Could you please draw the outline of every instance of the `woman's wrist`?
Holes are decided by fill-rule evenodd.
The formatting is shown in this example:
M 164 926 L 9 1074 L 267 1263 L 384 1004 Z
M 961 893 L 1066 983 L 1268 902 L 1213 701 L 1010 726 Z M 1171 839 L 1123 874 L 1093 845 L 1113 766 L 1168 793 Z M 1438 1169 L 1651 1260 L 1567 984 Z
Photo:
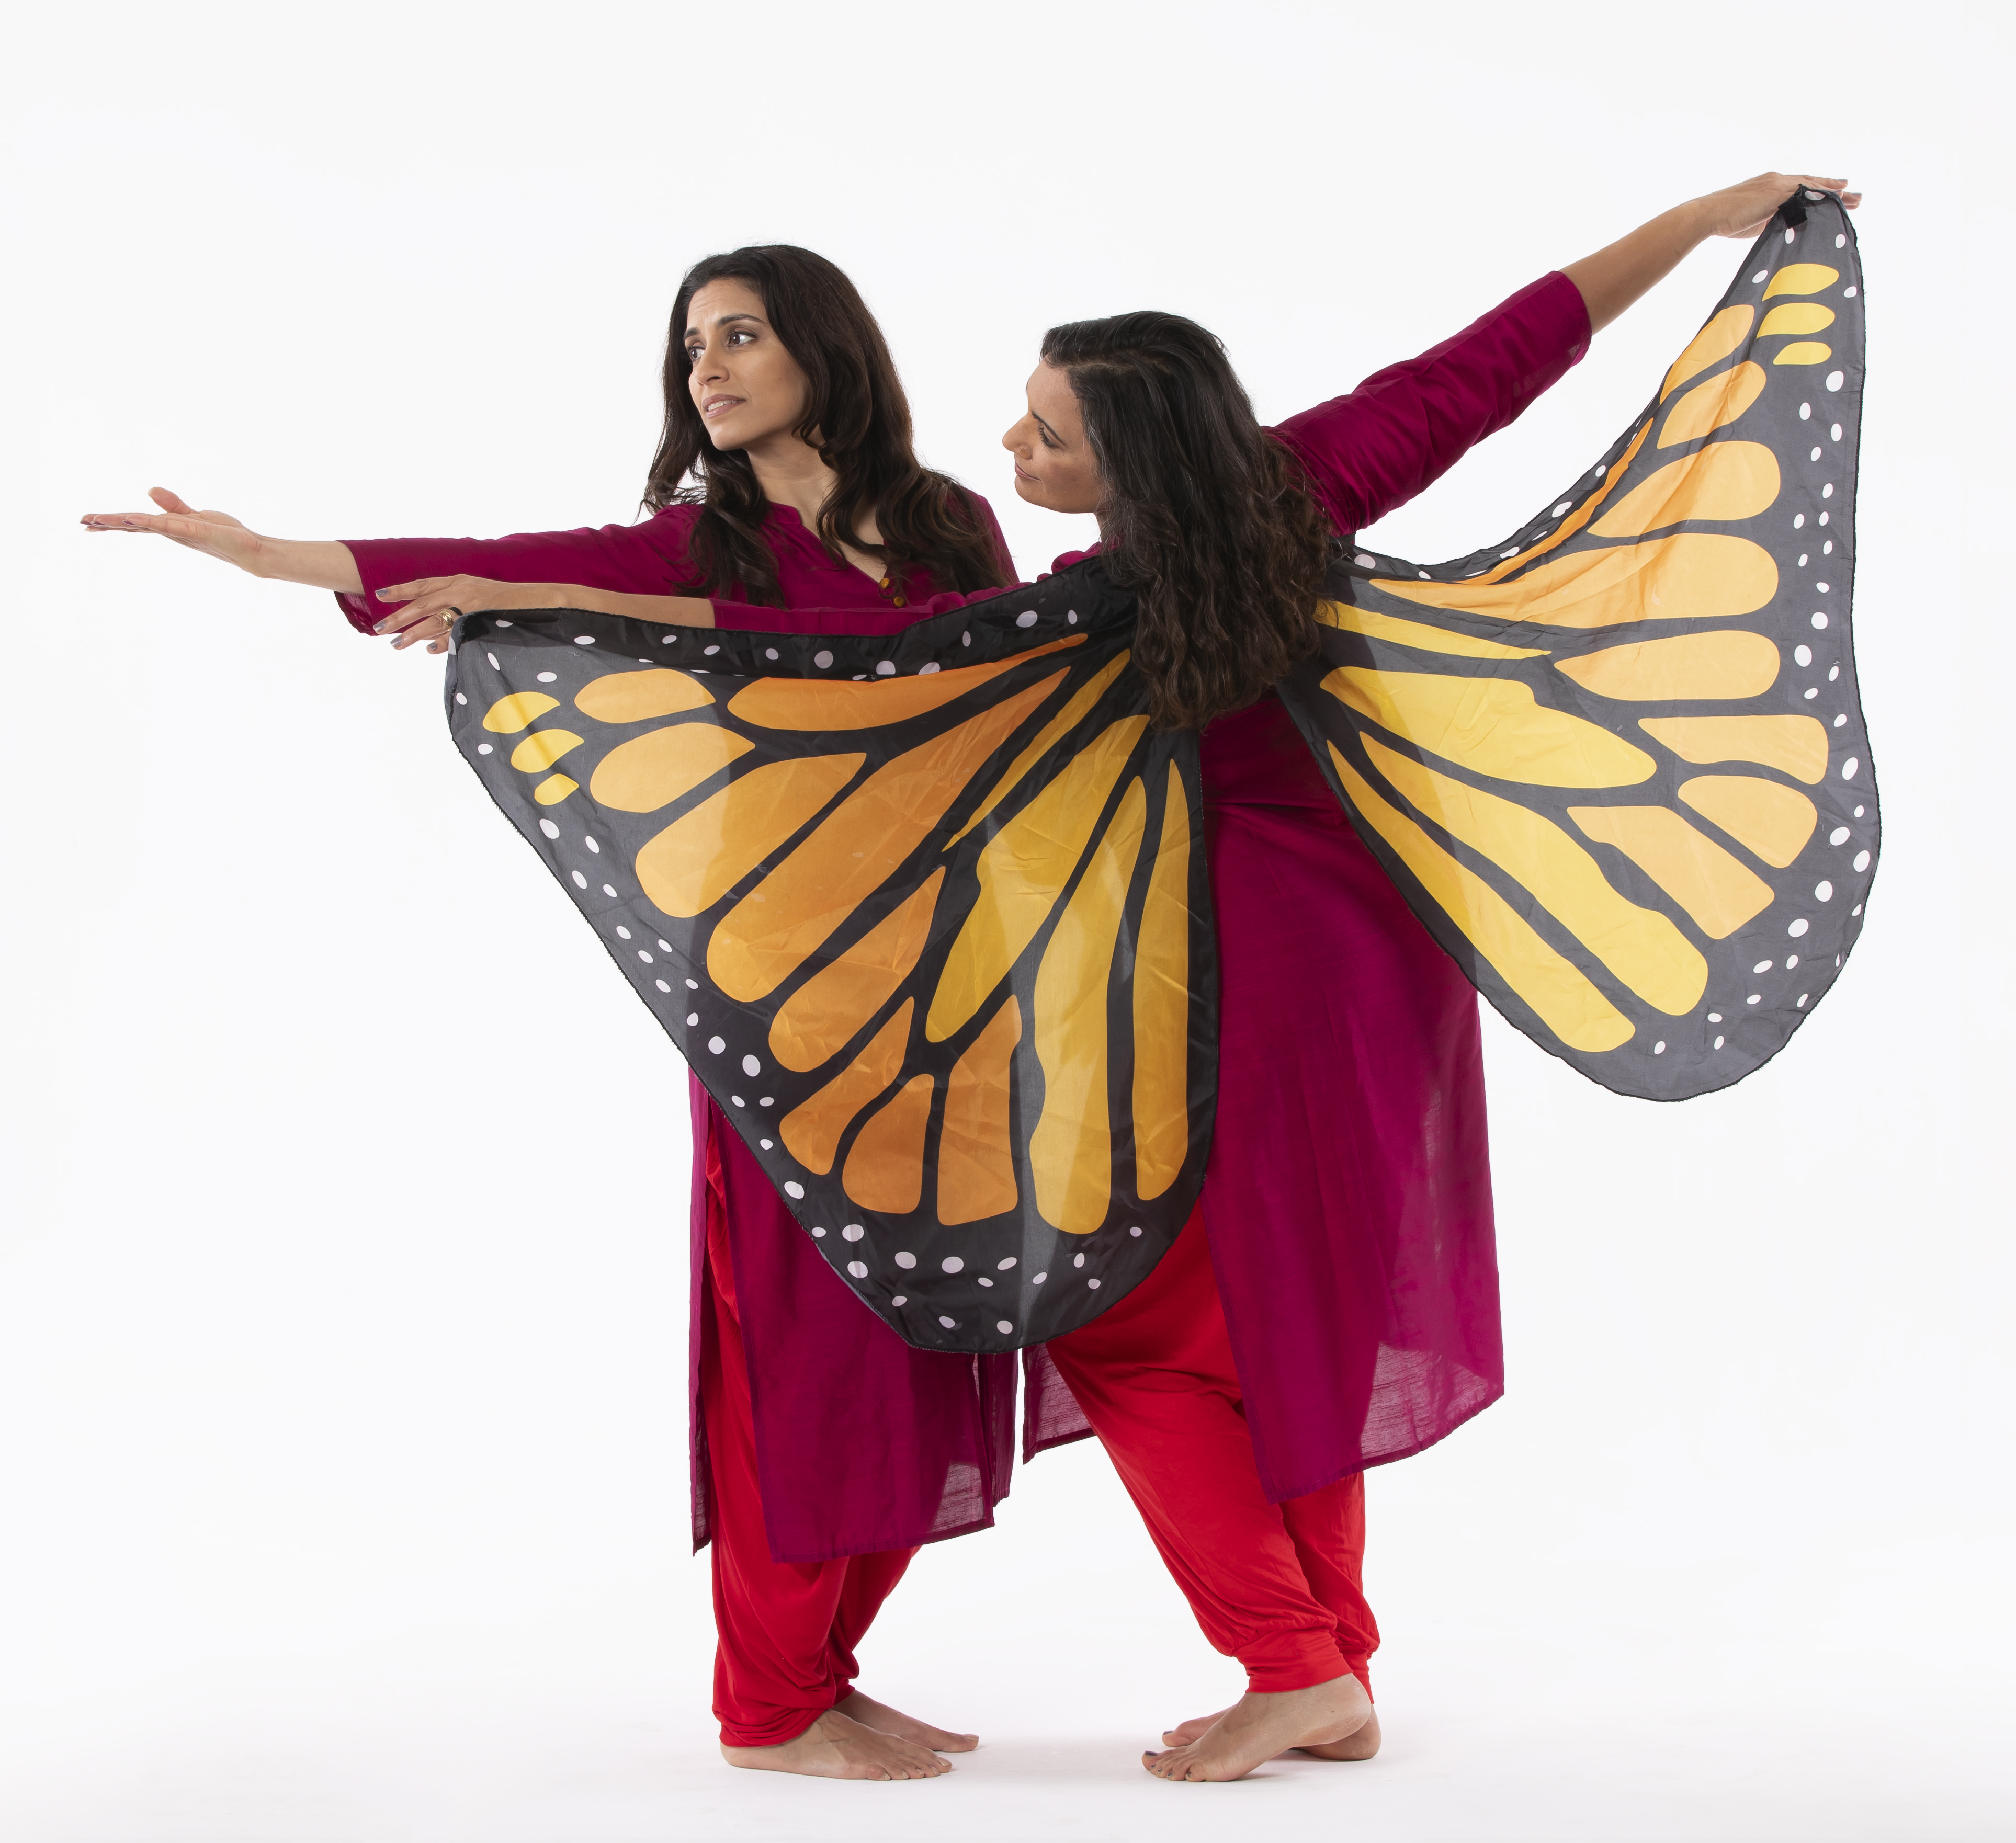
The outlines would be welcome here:
M 1677 208 L 1675 215 L 1679 221 L 1676 231 L 1683 240 L 1680 252 L 1683 257 L 1715 236 L 1717 226 L 1716 207 L 1710 198 L 1702 196 Z
M 338 592 L 361 593 L 365 587 L 349 547 L 339 542 L 286 540 L 255 535 L 252 553 L 242 567 L 261 579 L 286 581 Z

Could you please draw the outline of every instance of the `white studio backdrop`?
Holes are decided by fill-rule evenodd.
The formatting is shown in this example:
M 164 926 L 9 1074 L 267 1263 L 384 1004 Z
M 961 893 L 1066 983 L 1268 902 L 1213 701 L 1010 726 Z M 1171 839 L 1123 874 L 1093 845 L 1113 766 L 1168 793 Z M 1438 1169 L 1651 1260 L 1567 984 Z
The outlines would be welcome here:
M 2010 72 L 2006 27 L 1986 5 L 1074 6 L 446 7 L 207 7 L 16 14 L 7 72 L 5 495 L 17 573 L 8 632 L 6 1211 L 0 1261 L 0 1834 L 27 1843 L 943 1837 L 1982 1838 L 2008 1834 L 2011 1222 L 2001 1178 L 2010 1096 L 2005 591 L 1987 560 L 2010 504 L 2007 211 L 1992 130 Z M 931 1785 L 841 1787 L 728 1773 L 712 1754 L 707 1567 L 684 1554 L 685 1096 L 682 1066 L 447 745 L 434 662 L 352 636 L 326 598 L 73 522 L 164 485 L 287 536 L 485 534 L 630 518 L 654 438 L 664 311 L 688 261 L 744 241 L 801 241 L 841 262 L 883 319 L 912 391 L 923 453 L 993 498 L 1025 573 L 1085 533 L 1014 502 L 998 444 L 1046 324 L 1154 304 L 1219 329 L 1267 418 L 1335 393 L 1674 202 L 1795 162 L 1863 185 L 1871 346 L 1857 599 L 1861 675 L 1885 801 L 1887 856 L 1849 971 L 1787 1053 L 1735 1091 L 1672 1109 L 1611 1098 L 1492 1023 L 1489 1049 L 1511 1385 L 1507 1400 L 1431 1454 L 1373 1476 L 1368 1583 L 1388 1638 L 1375 1668 L 1389 1744 L 1371 1767 L 1277 1766 L 1244 1788 L 1169 1788 L 1132 1764 L 1161 1726 L 1235 1694 L 1237 1671 L 1205 1649 L 1096 1448 L 1073 1448 L 1022 1474 L 995 1532 L 926 1550 L 869 1643 L 866 1687 L 990 1742 Z M 1700 252 L 1525 419 L 1381 530 L 1381 547 L 1433 561 L 1500 537 L 1594 459 L 1717 297 L 1741 250 Z

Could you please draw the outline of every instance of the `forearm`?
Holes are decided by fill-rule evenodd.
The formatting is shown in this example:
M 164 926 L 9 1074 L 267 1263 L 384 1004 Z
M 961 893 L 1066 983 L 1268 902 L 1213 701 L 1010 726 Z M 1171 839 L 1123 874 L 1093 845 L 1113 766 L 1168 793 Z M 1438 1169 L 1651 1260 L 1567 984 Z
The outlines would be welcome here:
M 542 605 L 600 613 L 650 623 L 711 628 L 717 625 L 713 603 L 704 598 L 623 593 L 575 585 L 545 585 L 542 590 L 555 598 Z
M 1616 319 L 1673 269 L 1682 259 L 1717 230 L 1716 212 L 1708 199 L 1697 199 L 1665 212 L 1612 244 L 1565 268 L 1563 272 L 1575 283 L 1586 304 L 1592 331 L 1600 329 Z
M 345 544 L 334 541 L 283 540 L 263 537 L 257 538 L 256 551 L 245 565 L 250 573 L 262 578 L 293 582 L 340 592 L 360 593 L 364 587 L 354 556 Z

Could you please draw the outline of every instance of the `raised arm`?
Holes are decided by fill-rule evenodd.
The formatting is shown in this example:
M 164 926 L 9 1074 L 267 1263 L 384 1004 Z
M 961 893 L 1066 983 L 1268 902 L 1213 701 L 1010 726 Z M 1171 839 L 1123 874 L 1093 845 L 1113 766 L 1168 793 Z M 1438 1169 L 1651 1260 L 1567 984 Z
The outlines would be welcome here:
M 1312 488 L 1342 534 L 1370 524 L 1421 491 L 1477 443 L 1509 423 L 1583 355 L 1593 330 L 1614 319 L 1708 236 L 1751 236 L 1801 185 L 1838 191 L 1841 182 L 1771 173 L 1665 213 L 1613 245 L 1524 288 L 1449 340 L 1367 379 L 1355 391 L 1290 419 L 1274 432 L 1302 461 Z M 1853 207 L 1861 195 L 1843 193 L 1844 202 Z
M 1577 362 L 1586 350 L 1590 325 L 1581 295 L 1572 282 L 1557 272 L 1526 286 L 1455 336 L 1418 357 L 1376 373 L 1352 392 L 1292 417 L 1273 432 L 1301 461 L 1312 489 L 1341 534 L 1352 535 L 1422 491 L 1474 445 L 1505 426 Z
M 1838 193 L 1847 208 L 1857 208 L 1862 195 L 1846 191 L 1845 180 L 1772 172 L 1673 208 L 1563 271 L 1584 297 L 1593 332 L 1609 324 L 1665 276 L 1688 254 L 1711 236 L 1752 239 L 1764 228 L 1782 203 L 1801 188 Z

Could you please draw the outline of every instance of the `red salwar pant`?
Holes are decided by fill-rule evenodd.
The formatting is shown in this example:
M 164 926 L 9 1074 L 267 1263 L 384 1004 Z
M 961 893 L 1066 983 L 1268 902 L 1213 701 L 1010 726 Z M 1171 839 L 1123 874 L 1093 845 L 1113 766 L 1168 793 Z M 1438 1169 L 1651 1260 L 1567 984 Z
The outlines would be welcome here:
M 777 1564 L 771 1557 L 761 1497 L 751 1395 L 716 1166 L 709 1171 L 707 1250 L 709 1310 L 703 1326 L 702 1404 L 711 1470 L 712 1593 L 718 1637 L 713 1705 L 725 1746 L 765 1746 L 790 1740 L 849 1692 L 858 1669 L 853 1650 L 916 1553 L 915 1548 L 852 1556 L 817 1564 Z
M 1360 1585 L 1366 1528 L 1363 1474 L 1352 1474 L 1313 1493 L 1273 1504 L 1260 1484 L 1200 1204 L 1171 1250 L 1133 1293 L 1083 1328 L 1049 1341 L 1046 1348 L 1108 1453 L 1209 1643 L 1244 1665 L 1252 1692 L 1284 1691 L 1331 1681 L 1348 1671 L 1370 1690 L 1369 1662 L 1380 1636 Z
M 1200 1209 L 1147 1280 L 1089 1326 L 1046 1346 L 1109 1455 L 1210 1644 L 1242 1664 L 1253 1691 L 1283 1691 L 1329 1681 L 1348 1671 L 1366 1684 L 1377 1629 L 1359 1586 L 1365 1528 L 1362 1475 L 1276 1506 L 1260 1486 Z M 718 1636 L 714 1705 L 725 1745 L 761 1747 L 791 1740 L 849 1692 L 858 1669 L 853 1650 L 916 1552 L 911 1548 L 805 1564 L 772 1560 L 761 1510 L 751 1397 L 716 1169 L 708 1186 L 708 1314 L 704 1326 L 702 1391 L 713 1494 L 712 1586 Z

